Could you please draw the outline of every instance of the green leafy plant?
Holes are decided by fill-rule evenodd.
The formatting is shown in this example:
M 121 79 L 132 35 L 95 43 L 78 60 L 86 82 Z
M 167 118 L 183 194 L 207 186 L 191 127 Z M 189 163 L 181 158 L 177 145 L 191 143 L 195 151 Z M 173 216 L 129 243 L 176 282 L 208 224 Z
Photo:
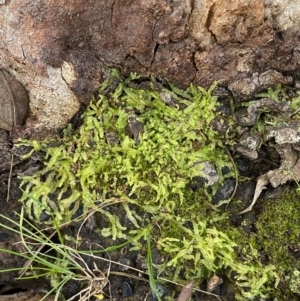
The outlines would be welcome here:
M 45 167 L 32 176 L 24 176 L 21 181 L 26 190 L 21 200 L 25 205 L 30 216 L 32 207 L 35 219 L 40 217 L 42 213 L 55 214 L 58 223 L 69 221 L 81 205 L 87 210 L 94 207 L 97 202 L 110 202 L 107 195 L 111 194 L 118 198 L 133 223 L 137 226 L 140 219 L 134 212 L 128 209 L 128 203 L 136 204 L 147 212 L 155 202 L 157 208 L 173 212 L 177 205 L 183 204 L 186 187 L 193 177 L 202 175 L 201 171 L 204 161 L 211 161 L 217 169 L 219 177 L 222 178 L 221 169 L 225 166 L 232 166 L 218 135 L 209 125 L 216 116 L 216 97 L 211 95 L 214 86 L 206 92 L 203 88 L 191 86 L 187 92 L 176 89 L 162 91 L 177 99 L 178 104 L 174 107 L 166 105 L 162 100 L 159 92 L 153 89 L 147 90 L 129 88 L 126 84 L 137 77 L 134 73 L 130 78 L 119 84 L 114 93 L 108 98 L 102 94 L 97 102 L 92 101 L 89 108 L 84 115 L 84 123 L 77 133 L 72 133 L 70 128 L 66 129 L 60 145 L 49 148 L 49 142 L 23 141 L 19 144 L 33 147 L 35 151 L 45 152 Z M 138 122 L 143 124 L 143 128 L 134 139 L 127 134 L 128 121 L 134 112 L 138 114 L 136 118 Z M 105 211 L 101 211 L 111 221 L 109 229 L 105 229 L 107 235 L 112 234 L 114 238 L 122 236 L 123 227 Z
M 270 98 L 278 102 L 282 101 L 286 101 L 288 98 L 288 96 L 286 92 L 282 87 L 280 84 L 275 87 L 277 88 L 271 88 L 273 87 L 268 88 L 266 92 L 262 92 L 255 95 L 258 98 Z
M 190 86 L 185 92 L 171 84 L 156 91 L 154 82 L 149 81 L 147 89 L 136 88 L 138 77 L 135 73 L 124 80 L 116 70 L 112 70 L 111 77 L 101 86 L 99 98 L 93 100 L 83 116 L 83 125 L 74 132 L 70 126 L 66 128 L 59 144 L 55 141 L 20 141 L 20 145 L 32 147 L 29 157 L 33 152 L 41 152 L 44 156 L 44 167 L 33 175 L 21 177 L 24 193 L 21 199 L 28 215 L 34 222 L 58 226 L 74 219 L 81 220 L 92 209 L 107 223 L 99 230 L 102 236 L 109 236 L 114 239 L 122 238 L 131 243 L 133 249 L 143 250 L 141 239 L 147 231 L 148 250 L 150 241 L 167 257 L 166 262 L 155 267 L 159 273 L 175 281 L 193 281 L 200 283 L 215 273 L 230 270 L 244 297 L 265 296 L 272 290 L 277 277 L 274 267 L 251 262 L 241 263 L 234 254 L 235 242 L 218 228 L 218 223 L 226 219 L 227 215 L 221 213 L 210 201 L 219 185 L 193 189 L 190 184 L 200 178 L 205 178 L 204 168 L 207 163 L 214 167 L 220 185 L 225 177 L 231 177 L 234 173 L 227 149 L 223 142 L 227 135 L 217 133 L 212 126 L 212 121 L 222 115 L 217 110 L 217 99 L 213 94 L 216 83 L 207 91 L 200 87 Z M 116 87 L 112 93 L 106 92 L 112 82 Z M 130 225 L 121 220 L 119 216 L 124 216 L 130 221 Z M 230 171 L 225 175 L 221 172 L 225 167 Z M 112 209 L 119 205 L 117 213 Z M 151 263 L 151 255 L 148 251 L 148 259 Z

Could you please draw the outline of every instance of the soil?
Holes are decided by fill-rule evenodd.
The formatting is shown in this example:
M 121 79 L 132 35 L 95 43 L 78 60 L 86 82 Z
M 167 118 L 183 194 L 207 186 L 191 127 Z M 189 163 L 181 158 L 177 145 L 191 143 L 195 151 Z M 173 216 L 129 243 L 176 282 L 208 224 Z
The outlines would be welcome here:
M 103 254 L 103 258 L 111 260 L 111 264 L 102 260 L 91 261 L 90 258 L 85 258 L 87 265 L 92 269 L 95 262 L 99 271 L 110 271 L 108 276 L 109 284 L 104 287 L 104 300 L 153 301 L 157 300 L 153 293 L 149 283 L 149 279 L 146 275 L 145 255 L 138 252 L 130 252 L 129 247 L 125 246 L 119 251 L 110 252 L 109 257 Z M 26 153 L 26 149 L 17 150 L 13 147 L 13 143 L 7 131 L 1 129 L 0 162 L 0 203 L 1 213 L 0 222 L 4 225 L 8 224 L 7 217 L 18 222 L 18 214 L 21 210 L 21 204 L 17 201 L 21 196 L 19 175 L 31 174 L 40 168 L 41 164 L 38 157 L 34 157 L 24 160 L 19 159 L 22 153 Z M 236 198 L 244 202 L 243 207 L 253 196 L 256 183 L 256 177 L 280 167 L 280 155 L 275 151 L 262 146 L 257 156 L 251 158 L 241 154 L 234 157 L 235 163 L 241 175 L 252 179 L 251 181 L 240 183 L 237 188 Z M 16 280 L 17 272 L 0 273 L 0 301 L 15 300 L 25 300 L 36 301 L 40 300 L 42 292 L 50 288 L 47 279 L 20 281 Z M 120 239 L 116 241 L 102 237 L 95 231 L 96 225 L 102 224 L 96 216 L 91 216 L 83 225 L 74 223 L 63 228 L 62 232 L 70 237 L 81 237 L 81 249 L 88 249 L 100 244 L 104 248 L 125 242 Z M 18 235 L 3 228 L 0 231 L 0 248 L 21 252 L 24 251 Z M 249 215 L 233 215 L 232 220 L 232 226 L 241 225 L 246 221 L 253 220 L 245 228 L 246 232 L 255 231 L 254 223 L 262 205 L 258 205 Z M 26 260 L 1 251 L 0 256 L 0 269 L 4 270 L 13 267 L 23 267 Z M 223 283 L 216 286 L 213 293 L 219 296 L 219 300 L 234 300 L 235 290 L 228 280 L 223 279 Z M 215 203 L 231 195 L 235 187 L 235 181 L 228 180 L 219 190 L 214 200 Z M 65 298 L 72 298 L 83 286 L 77 281 L 69 281 L 63 291 Z M 159 288 L 166 296 L 175 291 L 178 296 L 182 288 L 171 284 L 165 284 Z M 193 292 L 193 300 L 209 301 L 218 300 L 218 297 L 199 292 Z M 152 250 L 154 263 L 160 263 L 160 254 L 155 248 Z M 73 123 L 77 127 L 81 120 L 74 118 Z M 274 195 L 274 188 L 267 188 L 265 195 L 272 191 Z M 206 282 L 200 289 L 206 291 Z M 70 242 L 69 246 L 75 248 L 75 244 Z M 54 300 L 52 296 L 45 300 Z M 98 300 L 95 296 L 89 300 Z M 177 299 L 181 301 L 188 301 L 188 299 Z M 10 174 L 11 163 L 13 167 Z M 134 269 L 140 269 L 139 273 Z M 58 238 L 52 237 L 54 241 Z M 53 234 L 49 231 L 48 235 Z

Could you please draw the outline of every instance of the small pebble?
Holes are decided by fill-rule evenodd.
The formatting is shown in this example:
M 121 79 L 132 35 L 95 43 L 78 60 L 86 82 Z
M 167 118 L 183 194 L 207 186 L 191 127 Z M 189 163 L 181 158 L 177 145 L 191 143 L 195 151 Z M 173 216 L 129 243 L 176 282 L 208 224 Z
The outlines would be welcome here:
M 133 262 L 130 259 L 126 258 L 120 258 L 118 261 L 120 264 L 118 269 L 121 271 L 126 271 L 131 267 L 133 266 Z
M 124 281 L 121 286 L 122 296 L 122 297 L 127 298 L 127 297 L 131 297 L 133 292 L 131 287 L 128 282 L 126 282 Z

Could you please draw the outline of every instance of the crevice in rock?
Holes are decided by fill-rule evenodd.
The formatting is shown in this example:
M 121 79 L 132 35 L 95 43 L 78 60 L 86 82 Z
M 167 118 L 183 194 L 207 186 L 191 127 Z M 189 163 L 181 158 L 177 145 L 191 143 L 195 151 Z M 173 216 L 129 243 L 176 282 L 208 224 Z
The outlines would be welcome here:
M 216 5 L 216 3 L 213 3 L 209 10 L 206 21 L 205 26 L 208 31 L 211 35 L 216 43 L 218 44 L 218 41 L 215 34 L 210 30 L 211 23 L 214 15 L 214 11 L 213 13 L 214 8 Z

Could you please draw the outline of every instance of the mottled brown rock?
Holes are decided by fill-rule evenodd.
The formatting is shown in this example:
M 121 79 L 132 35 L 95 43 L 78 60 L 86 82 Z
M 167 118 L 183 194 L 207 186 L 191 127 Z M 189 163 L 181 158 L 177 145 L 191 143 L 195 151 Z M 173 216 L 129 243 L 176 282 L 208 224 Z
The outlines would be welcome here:
M 191 11 L 191 0 L 183 0 L 181 1 L 174 2 L 173 10 L 167 15 L 156 23 L 153 33 L 154 40 L 159 44 L 166 44 L 170 41 L 175 42 L 182 40 L 187 34 L 187 26 L 189 18 Z
M 195 46 L 192 40 L 186 40 L 181 43 L 176 44 L 172 43 L 164 45 L 160 45 L 157 47 L 155 59 L 152 64 L 150 69 L 151 73 L 155 74 L 159 77 L 166 78 L 172 82 L 179 83 L 178 80 L 180 77 L 180 86 L 186 87 L 192 82 L 193 82 L 197 71 L 194 65 L 192 56 L 195 50 Z
M 189 24 L 190 34 L 197 44 L 197 46 L 204 50 L 212 43 L 214 39 L 209 30 L 207 25 L 211 16 L 211 9 L 213 5 L 214 1 L 210 0 L 202 0 L 198 1 L 194 1 L 193 9 L 189 20 Z
M 250 34 L 252 29 L 261 25 L 265 14 L 263 1 L 259 0 L 220 0 L 213 5 L 210 13 L 211 15 L 208 21 L 208 28 L 214 36 L 218 44 L 223 45 L 230 43 L 244 43 Z
M 191 82 L 207 87 L 217 80 L 224 86 L 229 86 L 237 100 L 247 99 L 268 85 L 292 82 L 286 75 L 286 71 L 291 75 L 299 70 L 300 54 L 300 4 L 290 0 L 284 2 L 257 0 L 133 0 L 79 0 L 69 1 L 19 0 L 0 3 L 0 67 L 5 68 L 24 85 L 29 92 L 31 109 L 38 126 L 53 129 L 63 126 L 79 108 L 79 101 L 87 103 L 103 79 L 103 74 L 107 74 L 107 67 L 117 67 L 125 73 L 135 71 L 147 76 L 151 74 L 185 87 Z M 269 72 L 274 73 L 267 81 L 262 78 Z

